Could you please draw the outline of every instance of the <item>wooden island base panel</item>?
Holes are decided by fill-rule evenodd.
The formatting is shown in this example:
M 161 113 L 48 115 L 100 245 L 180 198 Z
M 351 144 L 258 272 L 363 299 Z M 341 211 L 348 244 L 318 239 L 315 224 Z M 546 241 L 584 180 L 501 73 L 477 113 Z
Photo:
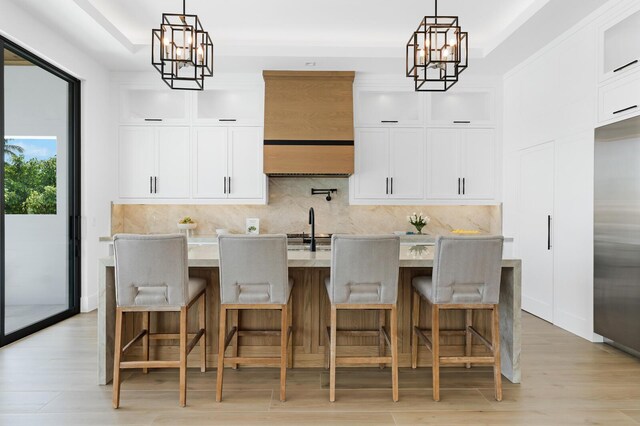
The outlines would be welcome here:
M 325 367 L 326 328 L 329 324 L 330 307 L 323 280 L 329 275 L 329 253 L 290 252 L 289 271 L 295 283 L 292 295 L 293 327 L 293 368 Z M 500 319 L 502 374 L 513 383 L 520 383 L 521 319 L 520 260 L 504 259 L 503 264 L 500 300 Z M 100 260 L 100 276 L 98 326 L 98 383 L 103 385 L 112 380 L 115 319 L 115 295 L 113 257 Z M 398 339 L 400 367 L 411 367 L 411 281 L 414 276 L 431 274 L 432 259 L 415 259 L 408 256 L 404 259 L 402 249 L 398 301 Z M 214 255 L 190 257 L 190 276 L 207 278 L 209 288 L 207 304 L 207 367 L 213 369 L 217 366 L 219 301 L 217 250 Z M 279 313 L 272 310 L 249 311 L 229 312 L 227 319 L 227 331 L 233 327 L 236 317 L 243 330 L 280 329 Z M 280 355 L 280 337 L 267 335 L 240 335 L 239 356 L 271 357 Z M 348 356 L 379 356 L 379 337 L 347 335 L 338 336 L 338 354 Z M 338 315 L 338 329 L 378 330 L 381 324 L 377 311 L 341 311 Z M 151 332 L 174 333 L 178 331 L 179 317 L 175 312 L 151 313 Z M 164 359 L 177 357 L 178 342 L 159 340 L 151 342 L 150 359 Z M 445 356 L 464 355 L 464 335 L 442 336 L 441 353 Z M 465 311 L 443 311 L 440 318 L 440 330 L 465 328 Z M 489 338 L 491 334 L 490 311 L 474 312 L 473 325 L 480 333 Z M 133 313 L 125 318 L 124 339 L 132 339 L 142 326 L 142 314 Z M 425 347 L 419 347 L 418 367 L 431 366 L 431 354 Z M 421 328 L 429 328 L 431 315 L 424 303 L 420 318 Z M 474 341 L 473 355 L 488 353 L 480 341 Z M 199 367 L 199 354 L 195 352 L 188 359 L 189 367 Z M 197 312 L 189 317 L 189 331 L 197 330 Z M 130 349 L 130 360 L 142 356 L 142 346 Z M 233 342 L 227 350 L 233 352 Z M 389 326 L 388 314 L 385 325 Z

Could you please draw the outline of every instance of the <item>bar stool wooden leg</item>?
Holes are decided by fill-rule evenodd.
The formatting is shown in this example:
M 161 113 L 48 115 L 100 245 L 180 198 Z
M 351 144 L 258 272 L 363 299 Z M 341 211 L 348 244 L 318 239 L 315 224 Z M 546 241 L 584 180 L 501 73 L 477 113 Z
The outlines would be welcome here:
M 385 337 L 383 331 L 384 326 L 385 328 L 386 322 L 386 311 L 381 309 L 379 312 L 379 329 L 378 327 L 379 335 L 379 357 L 384 357 L 386 352 L 385 347 Z M 385 363 L 380 363 L 379 366 L 382 370 L 385 366 Z
M 120 399 L 120 386 L 121 382 L 120 377 L 120 364 L 122 352 L 122 337 L 123 317 L 123 313 L 121 309 L 117 307 L 116 311 L 115 332 L 115 345 L 113 377 L 113 391 L 112 402 L 113 408 L 118 408 Z
M 223 375 L 224 369 L 224 355 L 225 349 L 226 327 L 226 315 L 227 311 L 225 307 L 221 305 L 220 309 L 219 326 L 218 352 L 217 373 L 216 398 L 216 402 L 221 402 L 222 398 Z
M 231 341 L 232 353 L 231 357 L 238 357 L 238 341 L 239 319 L 239 309 L 231 310 L 231 327 L 236 327 L 236 332 L 233 336 Z M 232 369 L 238 369 L 238 364 L 236 363 L 232 363 Z
M 288 368 L 293 368 L 293 363 L 294 341 L 294 336 L 292 324 L 293 324 L 293 305 L 291 297 L 288 303 L 288 320 L 287 335 L 287 339 L 288 355 L 287 353 Z
M 289 325 L 288 316 L 288 308 L 287 304 L 283 304 L 281 311 L 281 337 L 280 370 L 280 401 L 283 402 L 286 400 L 286 384 L 287 362 L 287 354 L 288 350 L 287 345 L 288 323 Z
M 332 305 L 331 307 L 330 328 L 331 326 L 330 337 L 330 402 L 335 402 L 335 392 L 336 370 L 336 361 L 337 339 L 337 309 L 335 305 Z
M 199 330 L 206 330 L 206 311 L 207 292 L 206 290 L 200 298 L 198 310 L 199 318 Z M 207 353 L 206 346 L 206 331 L 205 331 L 200 338 L 199 347 L 200 345 L 200 364 L 201 372 L 206 372 L 206 362 L 207 358 L 206 353 Z
M 432 309 L 432 365 L 433 387 L 433 397 L 434 401 L 440 401 L 440 389 L 439 378 L 440 361 L 439 348 L 440 344 L 439 340 L 439 309 L 436 304 L 431 305 Z
M 146 330 L 146 334 L 142 337 L 142 356 L 144 361 L 149 361 L 149 351 L 150 319 L 150 312 L 142 312 L 142 326 L 143 330 Z M 142 370 L 143 374 L 147 374 L 149 369 L 145 367 Z
M 492 313 L 492 342 L 494 361 L 494 370 L 495 392 L 495 397 L 498 402 L 502 400 L 501 359 L 500 346 L 500 328 L 499 309 L 499 305 L 495 304 L 493 308 Z
M 391 340 L 392 370 L 392 387 L 393 401 L 397 402 L 399 398 L 398 367 L 398 345 L 397 330 L 398 326 L 397 321 L 397 307 L 395 306 L 391 308 L 390 320 L 391 334 L 390 338 Z
M 416 291 L 412 291 L 412 310 L 411 333 L 411 360 L 412 364 L 411 365 L 413 369 L 417 368 L 417 363 L 419 342 L 417 333 L 415 327 L 419 327 L 420 309 L 420 295 Z
M 180 380 L 180 405 L 185 408 L 186 402 L 187 375 L 186 377 L 187 369 L 187 318 L 187 306 L 181 308 L 180 313 L 180 374 L 179 372 Z
M 467 309 L 465 315 L 465 356 L 470 357 L 472 354 L 472 341 L 473 335 L 470 331 L 470 327 L 472 327 L 472 318 L 473 312 L 471 309 Z M 467 369 L 471 368 L 471 363 L 466 363 L 466 367 Z

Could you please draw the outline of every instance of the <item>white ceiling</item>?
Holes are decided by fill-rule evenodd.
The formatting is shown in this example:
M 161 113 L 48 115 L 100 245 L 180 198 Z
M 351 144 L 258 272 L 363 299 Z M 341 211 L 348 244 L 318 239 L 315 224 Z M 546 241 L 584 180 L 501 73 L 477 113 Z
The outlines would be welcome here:
M 216 69 L 225 71 L 261 69 L 277 66 L 291 68 L 304 67 L 304 62 L 315 61 L 319 68 L 379 68 L 393 72 L 404 59 L 404 45 L 423 16 L 433 14 L 433 2 L 429 0 L 244 0 L 240 1 L 206 0 L 186 0 L 186 12 L 198 14 L 204 27 L 213 38 L 216 51 Z M 162 13 L 181 12 L 181 0 L 10 0 L 114 71 L 149 70 L 151 29 L 159 26 Z M 470 57 L 477 60 L 489 57 L 506 41 L 524 31 L 533 18 L 551 10 L 560 18 L 542 28 L 530 28 L 536 35 L 529 41 L 534 45 L 549 41 L 607 0 L 439 0 L 439 15 L 458 15 L 463 29 L 469 33 Z M 521 54 L 527 50 L 526 43 L 520 45 Z

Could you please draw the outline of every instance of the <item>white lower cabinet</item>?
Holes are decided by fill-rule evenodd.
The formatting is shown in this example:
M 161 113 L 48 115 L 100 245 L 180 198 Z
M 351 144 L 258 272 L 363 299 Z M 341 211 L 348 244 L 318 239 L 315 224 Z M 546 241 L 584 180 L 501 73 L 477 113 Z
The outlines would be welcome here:
M 119 192 L 121 198 L 167 198 L 171 199 L 188 198 L 190 194 L 189 181 L 190 172 L 189 167 L 189 129 L 185 127 L 124 126 L 119 131 Z
M 425 149 L 424 130 L 415 128 L 361 128 L 356 130 L 355 151 L 355 171 L 353 177 L 354 190 L 353 198 L 359 200 L 382 200 L 393 199 L 418 200 L 424 198 L 424 155 Z
M 495 150 L 494 133 L 492 129 L 429 129 L 427 136 L 427 198 L 447 200 L 460 199 L 488 200 L 495 198 Z
M 235 127 L 231 128 L 219 127 L 195 127 L 194 131 L 192 151 L 193 159 L 193 197 L 201 199 L 236 199 L 259 200 L 264 198 L 266 177 L 263 173 L 262 152 L 263 144 L 261 127 Z

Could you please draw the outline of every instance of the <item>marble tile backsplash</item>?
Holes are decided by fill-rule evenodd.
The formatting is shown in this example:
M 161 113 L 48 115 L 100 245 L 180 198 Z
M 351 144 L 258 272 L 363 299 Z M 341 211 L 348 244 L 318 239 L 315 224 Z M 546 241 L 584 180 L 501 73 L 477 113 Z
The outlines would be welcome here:
M 454 229 L 466 229 L 495 234 L 501 233 L 501 206 L 493 205 L 465 206 L 366 206 L 348 205 L 348 178 L 270 178 L 269 185 L 269 205 L 192 205 L 112 204 L 112 233 L 168 233 L 177 232 L 176 224 L 183 216 L 190 216 L 199 224 L 193 235 L 214 235 L 217 228 L 225 228 L 234 233 L 244 233 L 245 218 L 260 218 L 260 233 L 290 233 L 309 232 L 308 211 L 311 206 L 315 209 L 316 233 L 346 233 L 369 234 L 390 233 L 394 231 L 416 231 L 407 221 L 407 216 L 415 212 L 431 216 L 431 221 L 422 232 L 434 235 L 447 234 Z M 337 188 L 337 193 L 329 203 L 322 195 L 311 196 L 311 188 Z

